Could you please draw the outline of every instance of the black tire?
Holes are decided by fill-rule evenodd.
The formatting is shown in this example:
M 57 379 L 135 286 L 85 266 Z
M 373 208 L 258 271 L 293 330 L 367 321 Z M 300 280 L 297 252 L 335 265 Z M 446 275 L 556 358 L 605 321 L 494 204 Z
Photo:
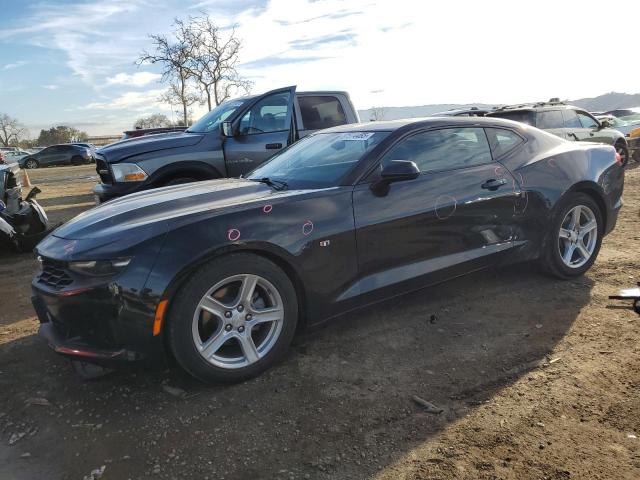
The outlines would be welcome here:
M 288 276 L 274 263 L 258 255 L 246 253 L 234 253 L 212 260 L 198 269 L 173 297 L 167 320 L 168 344 L 179 365 L 190 374 L 207 383 L 225 383 L 238 382 L 258 375 L 278 361 L 287 351 L 295 333 L 298 315 L 298 302 L 295 290 Z M 280 333 L 272 347 L 260 359 L 246 366 L 235 368 L 227 368 L 214 365 L 205 359 L 198 350 L 192 332 L 192 325 L 199 302 L 214 285 L 230 277 L 243 274 L 257 275 L 264 278 L 274 286 L 281 298 L 284 312 Z
M 629 152 L 627 144 L 623 141 L 619 140 L 615 145 L 616 151 L 620 154 L 622 162 L 622 166 L 626 166 L 629 160 Z
M 84 158 L 80 156 L 76 155 L 71 158 L 71 164 L 75 166 L 81 165 L 81 164 L 85 163 Z
M 24 162 L 23 164 L 25 169 L 34 169 L 39 167 L 39 164 L 37 160 L 33 158 L 27 158 Z
M 170 186 L 183 184 L 190 183 L 198 181 L 198 180 L 193 178 L 187 177 L 177 177 L 169 180 L 163 183 L 162 186 Z
M 555 277 L 563 279 L 568 279 L 583 275 L 594 263 L 600 250 L 604 228 L 603 216 L 598 205 L 593 198 L 584 193 L 577 192 L 570 194 L 560 202 L 554 215 L 544 246 L 544 250 L 540 260 L 541 267 L 549 274 Z M 577 206 L 585 206 L 593 212 L 597 225 L 597 236 L 594 249 L 589 259 L 582 266 L 576 267 L 571 267 L 565 264 L 560 254 L 559 243 L 560 230 L 567 214 Z

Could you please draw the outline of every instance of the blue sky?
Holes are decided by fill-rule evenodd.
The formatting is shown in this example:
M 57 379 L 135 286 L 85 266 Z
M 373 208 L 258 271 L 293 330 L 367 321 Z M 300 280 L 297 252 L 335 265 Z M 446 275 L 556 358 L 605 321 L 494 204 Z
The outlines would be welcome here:
M 442 2 L 398 0 L 99 0 L 0 0 L 0 112 L 17 117 L 36 134 L 39 129 L 63 123 L 97 134 L 118 133 L 131 126 L 137 117 L 158 111 L 172 116 L 171 109 L 157 101 L 164 89 L 156 67 L 133 65 L 139 53 L 149 46 L 148 33 L 170 33 L 173 18 L 208 12 L 221 27 L 236 24 L 243 46 L 240 71 L 255 82 L 255 93 L 295 83 L 301 89 L 337 89 L 349 91 L 358 108 L 468 102 L 502 103 L 544 99 L 554 96 L 572 99 L 614 91 L 640 93 L 640 62 L 628 61 L 637 44 L 631 35 L 616 32 L 612 14 L 602 18 L 603 2 L 594 0 L 534 1 L 499 0 Z M 624 18 L 640 18 L 640 1 L 622 0 L 607 3 L 606 10 L 624 12 Z M 204 113 L 203 107 L 195 106 L 194 117 Z

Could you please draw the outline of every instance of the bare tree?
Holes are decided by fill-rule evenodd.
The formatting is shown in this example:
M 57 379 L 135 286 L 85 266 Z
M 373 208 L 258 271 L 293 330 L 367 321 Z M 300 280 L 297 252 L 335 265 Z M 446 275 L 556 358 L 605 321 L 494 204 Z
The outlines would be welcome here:
M 157 113 L 159 114 L 152 114 L 146 117 L 142 117 L 137 119 L 134 124 L 134 128 L 139 128 L 141 129 L 148 128 L 167 127 L 172 126 L 172 122 L 166 115 Z
M 371 110 L 370 121 L 379 121 L 384 119 L 384 115 L 385 113 L 384 108 L 380 107 L 372 107 Z
M 12 143 L 17 143 L 27 132 L 25 127 L 16 119 L 6 114 L 0 114 L 0 142 L 4 147 L 8 147 Z
M 155 47 L 155 53 L 142 52 L 135 64 L 140 65 L 145 63 L 154 64 L 158 63 L 162 65 L 162 80 L 171 83 L 168 92 L 161 97 L 164 101 L 178 103 L 182 105 L 184 125 L 188 120 L 188 107 L 196 101 L 195 96 L 191 90 L 189 82 L 193 75 L 191 67 L 197 45 L 190 29 L 191 20 L 187 25 L 183 20 L 175 19 L 173 24 L 175 41 L 164 35 L 149 35 Z
M 203 17 L 190 18 L 189 26 L 190 40 L 194 45 L 194 56 L 190 64 L 191 72 L 206 100 L 210 112 L 214 102 L 216 106 L 231 98 L 238 91 L 249 93 L 254 83 L 241 77 L 236 68 L 238 61 L 239 52 L 242 46 L 241 41 L 235 36 L 235 25 L 225 38 L 219 29 L 208 15 Z

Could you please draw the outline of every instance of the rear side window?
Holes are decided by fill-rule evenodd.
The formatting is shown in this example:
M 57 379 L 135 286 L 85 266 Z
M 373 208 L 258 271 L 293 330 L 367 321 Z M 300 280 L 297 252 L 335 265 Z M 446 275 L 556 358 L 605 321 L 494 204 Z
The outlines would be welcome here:
M 559 110 L 553 110 L 551 111 L 539 111 L 537 114 L 536 124 L 537 128 L 544 129 L 553 129 L 564 128 L 564 122 L 562 114 Z
M 448 128 L 418 133 L 402 140 L 386 153 L 382 161 L 383 165 L 393 160 L 407 160 L 415 162 L 422 172 L 448 170 L 475 166 L 492 162 L 490 150 L 487 138 L 482 128 Z
M 298 98 L 304 130 L 305 129 L 314 130 L 327 128 L 335 126 L 342 125 L 347 123 L 346 117 L 342 106 L 338 98 L 331 96 L 302 96 Z
M 575 111 L 573 110 L 562 110 L 562 114 L 564 118 L 565 126 L 567 128 L 581 128 L 581 124 Z
M 531 125 L 535 124 L 534 120 L 534 116 L 532 111 L 524 110 L 518 110 L 514 111 L 504 111 L 493 113 L 489 116 L 495 117 L 502 118 Z
M 510 151 L 525 141 L 519 135 L 509 130 L 494 128 L 487 128 L 486 131 L 490 146 L 493 153 L 493 157 L 497 158 Z

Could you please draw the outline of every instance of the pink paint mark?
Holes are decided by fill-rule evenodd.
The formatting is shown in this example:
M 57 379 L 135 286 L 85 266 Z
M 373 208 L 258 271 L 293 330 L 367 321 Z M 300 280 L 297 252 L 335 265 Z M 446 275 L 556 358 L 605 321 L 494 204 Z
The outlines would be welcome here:
M 241 235 L 240 231 L 237 229 L 233 228 L 228 230 L 228 239 L 231 241 L 235 241 L 239 239 Z
M 74 240 L 68 243 L 63 246 L 63 249 L 66 254 L 69 254 L 73 252 L 77 243 L 77 240 Z
M 271 212 L 273 208 L 273 206 L 269 204 L 265 205 L 264 205 L 262 210 L 263 212 L 263 213 L 267 214 Z
M 309 220 L 308 220 L 303 224 L 302 229 L 302 234 L 306 236 L 312 233 L 314 227 L 313 223 Z
M 557 164 L 555 160 L 556 159 L 550 158 L 547 162 L 549 166 L 554 167 L 554 168 L 557 167 Z
M 495 175 L 498 176 L 503 176 L 504 172 L 504 171 L 503 167 L 497 166 L 496 166 L 494 170 Z

